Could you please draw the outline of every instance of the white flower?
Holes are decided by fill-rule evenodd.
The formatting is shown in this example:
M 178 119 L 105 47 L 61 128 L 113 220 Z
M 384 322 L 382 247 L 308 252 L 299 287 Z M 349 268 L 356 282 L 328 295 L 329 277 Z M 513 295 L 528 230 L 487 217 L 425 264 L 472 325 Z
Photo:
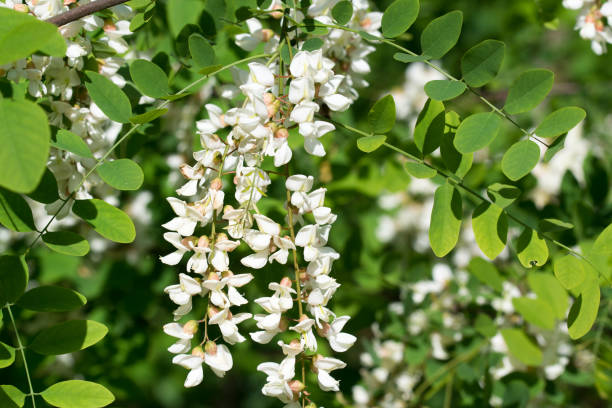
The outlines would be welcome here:
M 318 139 L 327 133 L 334 130 L 335 128 L 333 124 L 323 121 L 317 121 L 313 122 L 303 122 L 299 124 L 299 132 L 304 138 L 304 147 L 307 152 L 313 155 L 321 157 L 325 155 L 325 150 L 322 144 Z
M 173 210 L 177 216 L 170 221 L 162 225 L 165 228 L 169 230 L 178 232 L 181 236 L 187 236 L 192 235 L 198 222 L 204 223 L 206 219 L 204 215 L 197 210 L 194 206 L 190 205 L 183 201 L 173 197 L 170 197 L 166 199 L 170 204 Z
M 331 348 L 337 352 L 344 352 L 348 350 L 355 343 L 356 337 L 352 335 L 347 333 L 343 333 L 342 330 L 350 318 L 349 316 L 341 316 L 334 319 L 332 323 L 330 324 L 327 332 L 325 336 L 328 340 Z
M 179 276 L 179 284 L 169 286 L 164 289 L 164 292 L 169 294 L 170 299 L 176 304 L 180 306 L 175 312 L 175 315 L 184 315 L 190 312 L 192 308 L 192 296 L 202 293 L 202 288 L 199 282 L 185 274 L 181 273 Z
M 334 379 L 329 373 L 334 370 L 339 369 L 346 367 L 345 363 L 338 359 L 326 357 L 319 356 L 314 359 L 314 366 L 318 371 L 317 375 L 318 383 L 320 387 L 323 391 L 339 391 L 339 381 Z
M 291 381 L 295 375 L 295 357 L 287 356 L 280 364 L 269 362 L 262 363 L 258 365 L 257 370 L 264 372 L 267 376 L 267 382 L 262 389 L 262 393 L 267 396 L 275 397 L 286 403 L 292 402 L 293 392 L 289 385 L 289 381 Z
M 169 265 L 175 265 L 179 263 L 183 256 L 185 252 L 191 251 L 191 248 L 186 245 L 187 244 L 178 233 L 166 232 L 163 236 L 165 240 L 172 244 L 176 249 L 176 251 L 160 258 L 163 263 Z
M 295 249 L 293 242 L 287 237 L 280 237 L 281 226 L 269 218 L 259 214 L 255 214 L 254 217 L 257 223 L 259 231 L 255 230 L 249 230 L 244 239 L 254 252 L 256 253 L 241 259 L 241 263 L 246 266 L 257 269 L 264 267 L 269 262 L 275 260 L 284 265 L 287 261 L 289 249 Z
M 224 377 L 225 373 L 231 369 L 233 365 L 233 361 L 232 356 L 226 345 L 221 344 L 214 347 L 206 347 L 206 349 L 212 348 L 212 351 L 206 351 L 204 357 L 204 361 L 213 371 L 218 377 Z
M 205 360 L 203 358 L 197 355 L 185 354 L 179 354 L 172 359 L 172 363 L 177 364 L 181 366 L 190 370 L 184 383 L 184 386 L 187 388 L 195 387 L 201 383 L 203 379 L 203 373 L 202 364 Z
M 317 349 L 317 343 L 316 338 L 313 333 L 312 328 L 315 323 L 315 320 L 308 318 L 302 318 L 300 322 L 297 325 L 290 327 L 290 329 L 299 333 L 300 335 L 300 340 L 303 346 L 310 351 L 315 352 Z

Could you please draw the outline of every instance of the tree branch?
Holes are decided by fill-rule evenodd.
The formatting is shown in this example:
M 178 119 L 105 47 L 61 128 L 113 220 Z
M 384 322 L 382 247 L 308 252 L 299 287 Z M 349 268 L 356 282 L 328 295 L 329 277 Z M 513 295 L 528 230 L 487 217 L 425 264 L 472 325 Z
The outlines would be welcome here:
M 87 4 L 73 8 L 66 12 L 50 18 L 44 21 L 54 24 L 58 26 L 62 26 L 85 16 L 90 15 L 98 11 L 100 11 L 128 1 L 129 0 L 97 0 Z

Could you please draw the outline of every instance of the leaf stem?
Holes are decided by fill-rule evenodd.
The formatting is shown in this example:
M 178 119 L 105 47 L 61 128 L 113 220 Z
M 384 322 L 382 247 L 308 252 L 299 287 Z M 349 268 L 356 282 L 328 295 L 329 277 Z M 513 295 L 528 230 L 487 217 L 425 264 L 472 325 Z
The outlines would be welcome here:
M 23 345 L 22 344 L 15 320 L 9 303 L 8 302 L 5 306 L 8 312 L 15 334 L 18 345 L 19 350 L 23 361 L 26 376 L 29 388 L 29 396 L 31 396 L 33 408 L 36 408 L 35 395 L 38 394 L 34 392 L 31 379 L 27 362 Z

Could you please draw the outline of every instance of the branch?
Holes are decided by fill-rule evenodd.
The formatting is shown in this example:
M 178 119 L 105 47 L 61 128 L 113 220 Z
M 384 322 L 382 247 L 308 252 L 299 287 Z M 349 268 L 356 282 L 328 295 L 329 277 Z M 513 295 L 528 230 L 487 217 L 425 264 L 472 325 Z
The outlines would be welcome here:
M 105 9 L 127 2 L 129 0 L 97 0 L 87 4 L 73 8 L 66 12 L 50 18 L 44 21 L 57 25 L 59 27 L 86 16 Z

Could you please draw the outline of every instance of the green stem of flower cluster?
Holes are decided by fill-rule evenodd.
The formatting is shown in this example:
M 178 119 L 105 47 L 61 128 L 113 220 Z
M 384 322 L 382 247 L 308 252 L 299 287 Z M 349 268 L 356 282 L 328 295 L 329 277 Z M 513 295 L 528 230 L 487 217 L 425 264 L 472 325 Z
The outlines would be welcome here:
M 29 388 L 29 395 L 32 400 L 32 404 L 33 408 L 37 407 L 36 406 L 35 396 L 36 394 L 33 389 L 32 383 L 26 358 L 23 344 L 22 344 L 19 332 L 9 303 L 4 306 L 7 310 L 10 318 L 17 342 L 18 346 L 23 362 L 26 376 Z

